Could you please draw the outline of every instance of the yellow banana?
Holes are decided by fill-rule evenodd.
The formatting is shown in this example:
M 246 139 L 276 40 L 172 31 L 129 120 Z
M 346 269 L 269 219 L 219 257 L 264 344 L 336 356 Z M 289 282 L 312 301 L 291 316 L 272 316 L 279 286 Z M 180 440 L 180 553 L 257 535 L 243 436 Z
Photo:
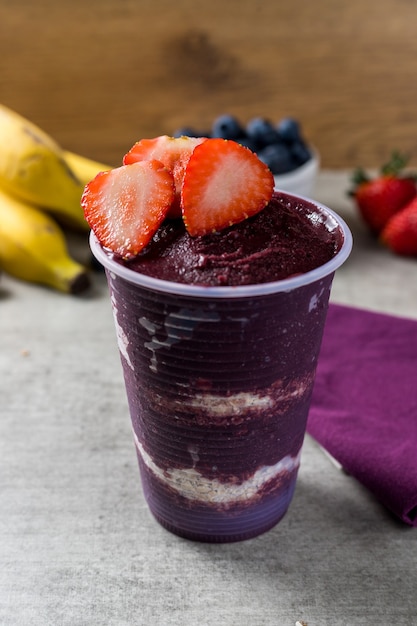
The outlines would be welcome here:
M 69 256 L 63 231 L 52 217 L 40 210 L 23 202 L 0 189 L 0 267 L 7 273 L 19 279 L 29 282 L 40 283 L 64 292 L 73 294 L 82 292 L 89 287 L 90 280 L 85 268 Z
M 112 169 L 109 165 L 103 164 L 90 159 L 89 158 L 67 150 L 64 150 L 64 156 L 66 161 L 69 166 L 83 185 L 84 186 L 88 183 L 100 172 Z
M 30 121 L 4 106 L 0 104 L 0 186 L 14 196 L 49 211 L 62 223 L 75 228 L 87 231 L 89 228 L 83 214 L 80 201 L 84 186 L 68 164 L 63 150 L 50 136 Z

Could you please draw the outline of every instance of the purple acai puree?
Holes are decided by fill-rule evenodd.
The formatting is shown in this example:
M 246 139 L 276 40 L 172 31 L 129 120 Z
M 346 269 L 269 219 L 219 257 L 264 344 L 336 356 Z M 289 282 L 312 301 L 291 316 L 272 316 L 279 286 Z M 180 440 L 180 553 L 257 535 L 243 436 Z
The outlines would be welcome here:
M 119 275 L 114 265 L 107 273 L 144 493 L 153 514 L 163 526 L 182 536 L 203 541 L 235 541 L 255 536 L 275 525 L 285 513 L 293 496 L 333 273 L 291 290 L 244 297 L 209 297 L 169 292 L 140 285 Z M 326 216 L 311 203 L 275 192 L 272 202 L 258 215 L 220 233 L 194 238 L 189 237 L 179 221 L 164 225 L 145 252 L 125 265 L 136 272 L 171 281 L 208 285 L 241 285 L 271 281 L 307 272 L 329 261 L 341 247 L 343 239 L 340 229 L 327 227 Z
M 125 265 L 131 269 L 153 277 L 176 282 L 212 286 L 234 286 L 263 283 L 283 279 L 312 270 L 330 260 L 341 245 L 340 237 L 330 231 L 314 205 L 275 192 L 269 205 L 255 216 L 222 231 L 193 238 L 187 233 L 182 219 L 166 221 L 143 253 Z

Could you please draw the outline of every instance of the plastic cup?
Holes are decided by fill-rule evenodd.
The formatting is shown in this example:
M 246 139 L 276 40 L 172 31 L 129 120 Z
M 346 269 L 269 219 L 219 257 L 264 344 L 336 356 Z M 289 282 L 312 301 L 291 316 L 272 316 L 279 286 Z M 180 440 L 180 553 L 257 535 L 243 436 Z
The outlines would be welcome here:
M 106 271 L 144 495 L 152 514 L 163 527 L 184 538 L 207 542 L 231 542 L 252 538 L 274 527 L 287 511 L 294 492 L 317 363 L 334 272 L 349 256 L 352 245 L 350 230 L 338 215 L 318 203 L 286 194 L 289 201 L 313 203 L 328 228 L 339 233 L 341 245 L 334 258 L 315 270 L 286 280 L 240 287 L 205 287 L 169 282 L 139 274 L 114 261 L 101 247 L 92 233 L 90 240 L 91 250 Z

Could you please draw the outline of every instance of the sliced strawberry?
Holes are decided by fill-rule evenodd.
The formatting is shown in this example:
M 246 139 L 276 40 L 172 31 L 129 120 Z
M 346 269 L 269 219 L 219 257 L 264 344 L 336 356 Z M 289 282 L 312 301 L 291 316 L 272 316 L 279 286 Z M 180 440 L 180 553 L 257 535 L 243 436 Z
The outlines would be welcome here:
M 155 159 L 163 163 L 166 168 L 172 172 L 174 178 L 176 190 L 176 196 L 169 213 L 169 218 L 181 217 L 181 206 L 180 199 L 181 191 L 185 169 L 189 159 L 195 147 L 206 140 L 202 137 L 191 137 L 183 136 L 175 138 L 165 135 L 150 139 L 143 139 L 135 143 L 122 160 L 125 165 L 138 161 Z
M 123 258 L 130 258 L 137 255 L 149 242 L 166 216 L 174 200 L 175 188 L 173 176 L 160 161 L 150 160 L 126 165 L 98 174 L 85 188 L 81 201 L 86 220 L 102 245 Z
M 269 169 L 252 151 L 232 141 L 212 138 L 195 147 L 186 167 L 181 197 L 183 217 L 187 229 L 190 235 L 195 236 L 217 231 L 240 222 L 262 210 L 270 201 L 274 187 L 274 177 Z

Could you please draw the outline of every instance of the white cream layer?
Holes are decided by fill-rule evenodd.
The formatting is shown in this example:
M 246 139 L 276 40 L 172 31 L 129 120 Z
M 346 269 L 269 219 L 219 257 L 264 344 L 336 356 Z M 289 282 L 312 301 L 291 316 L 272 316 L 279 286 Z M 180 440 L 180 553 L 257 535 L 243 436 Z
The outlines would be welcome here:
M 262 410 L 271 409 L 274 404 L 273 399 L 267 395 L 262 396 L 256 393 L 244 392 L 240 392 L 229 396 L 212 394 L 213 393 L 197 394 L 193 397 L 178 402 L 179 408 L 193 411 L 197 409 L 207 412 L 214 417 L 224 417 L 237 414 L 237 416 L 248 410 Z
M 177 410 L 183 413 L 193 413 L 197 410 L 207 415 L 213 420 L 237 416 L 241 416 L 243 421 L 246 413 L 262 412 L 267 410 L 274 411 L 279 414 L 286 409 L 287 403 L 300 399 L 310 390 L 313 379 L 312 375 L 303 379 L 293 381 L 288 385 L 279 389 L 279 380 L 262 395 L 256 392 L 239 392 L 228 395 L 222 395 L 209 392 L 197 393 L 193 396 L 184 395 L 179 399 L 171 400 L 156 392 L 153 399 L 155 408 L 175 415 Z
M 175 468 L 164 470 L 158 466 L 144 449 L 134 432 L 133 432 L 135 443 L 143 461 L 149 470 L 153 472 L 157 478 L 184 497 L 190 500 L 216 504 L 232 504 L 246 501 L 254 497 L 267 482 L 283 473 L 292 472 L 298 468 L 300 463 L 301 449 L 295 457 L 288 455 L 272 466 L 263 466 L 254 473 L 252 477 L 241 483 L 228 482 L 223 483 L 216 479 L 210 479 L 205 477 L 193 468 L 187 468 L 181 469 Z M 195 459 L 197 453 L 194 446 L 192 458 Z

